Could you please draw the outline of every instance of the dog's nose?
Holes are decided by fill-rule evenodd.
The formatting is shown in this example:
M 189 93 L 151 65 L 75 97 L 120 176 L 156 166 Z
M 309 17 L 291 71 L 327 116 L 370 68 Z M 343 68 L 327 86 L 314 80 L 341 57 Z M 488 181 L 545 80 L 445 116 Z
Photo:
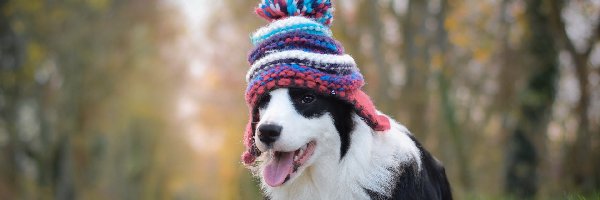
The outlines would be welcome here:
M 259 135 L 258 134 L 260 141 L 267 145 L 270 145 L 278 139 L 280 135 L 282 128 L 281 126 L 273 124 L 263 124 L 258 127 Z

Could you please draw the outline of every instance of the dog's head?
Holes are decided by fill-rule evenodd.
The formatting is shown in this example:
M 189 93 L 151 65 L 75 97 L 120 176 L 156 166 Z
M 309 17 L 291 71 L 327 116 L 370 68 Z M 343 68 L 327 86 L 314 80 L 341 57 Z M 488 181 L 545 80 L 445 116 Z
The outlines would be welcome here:
M 350 133 L 354 126 L 352 118 L 353 108 L 350 104 L 334 97 L 318 94 L 311 90 L 296 88 L 280 88 L 272 91 L 262 97 L 258 104 L 258 111 L 260 119 L 256 126 L 254 138 L 257 147 L 262 153 L 259 171 L 264 183 L 272 187 L 276 187 L 292 181 L 301 175 L 307 168 L 323 159 L 342 159 L 350 146 Z

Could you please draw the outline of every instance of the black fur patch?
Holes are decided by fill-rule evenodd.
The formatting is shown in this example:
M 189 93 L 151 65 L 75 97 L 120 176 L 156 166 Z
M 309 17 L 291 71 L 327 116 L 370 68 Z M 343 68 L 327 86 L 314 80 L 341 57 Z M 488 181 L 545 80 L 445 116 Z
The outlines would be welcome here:
M 344 101 L 331 96 L 326 96 L 318 94 L 311 90 L 298 88 L 289 88 L 289 93 L 294 107 L 298 113 L 307 118 L 314 118 L 322 116 L 326 113 L 330 113 L 333 119 L 335 127 L 339 134 L 341 143 L 340 154 L 340 159 L 344 157 L 350 146 L 350 135 L 354 127 L 354 123 L 352 119 L 352 115 L 354 111 L 352 105 Z M 306 99 L 313 99 L 310 102 Z
M 386 200 L 390 198 L 385 196 L 384 195 L 368 189 L 364 188 L 363 189 L 372 200 Z
M 258 103 L 256 108 L 258 109 L 262 109 L 266 108 L 266 107 L 270 101 L 271 95 L 267 93 L 262 96 L 258 102 Z
M 415 136 L 410 135 L 411 140 L 415 143 L 421 153 L 421 161 L 423 169 L 420 174 L 421 179 L 422 177 L 424 195 L 427 194 L 429 199 L 438 199 L 451 200 L 452 196 L 449 182 L 448 182 L 444 166 L 438 161 L 426 150 L 422 146 L 414 137 Z

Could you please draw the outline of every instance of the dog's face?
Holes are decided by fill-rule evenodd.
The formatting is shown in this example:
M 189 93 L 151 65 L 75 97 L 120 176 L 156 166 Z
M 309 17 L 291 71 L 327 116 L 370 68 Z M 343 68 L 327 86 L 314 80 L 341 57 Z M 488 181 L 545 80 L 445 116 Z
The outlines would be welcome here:
M 272 187 L 280 186 L 297 178 L 308 168 L 324 159 L 337 159 L 336 162 L 343 158 L 349 147 L 350 133 L 353 127 L 352 115 L 353 110 L 351 105 L 336 98 L 317 94 L 311 90 L 295 88 L 284 88 L 271 91 L 258 102 L 258 110 L 260 119 L 256 126 L 254 138 L 257 147 L 262 153 L 259 169 L 263 182 Z

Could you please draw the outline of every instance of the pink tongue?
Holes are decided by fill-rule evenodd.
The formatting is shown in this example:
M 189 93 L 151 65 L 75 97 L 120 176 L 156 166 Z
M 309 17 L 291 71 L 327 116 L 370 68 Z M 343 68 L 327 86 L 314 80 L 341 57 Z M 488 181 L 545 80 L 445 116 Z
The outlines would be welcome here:
M 263 172 L 264 179 L 267 184 L 272 187 L 276 187 L 282 185 L 288 175 L 292 173 L 293 167 L 293 160 L 294 152 L 280 152 L 273 160 L 268 163 Z

